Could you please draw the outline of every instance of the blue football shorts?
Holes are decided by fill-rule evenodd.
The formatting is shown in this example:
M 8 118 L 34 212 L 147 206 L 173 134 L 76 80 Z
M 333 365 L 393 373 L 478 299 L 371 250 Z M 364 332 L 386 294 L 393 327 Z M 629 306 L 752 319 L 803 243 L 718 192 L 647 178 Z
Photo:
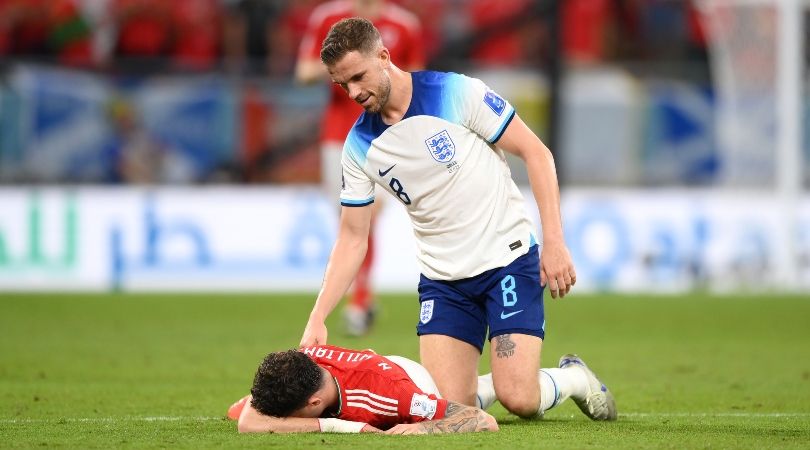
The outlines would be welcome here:
M 417 335 L 437 334 L 449 336 L 471 344 L 481 352 L 489 329 L 489 340 L 500 335 L 513 333 L 531 335 L 544 339 L 544 322 L 543 288 L 540 284 L 539 252 L 537 245 L 533 245 L 527 254 L 521 256 L 505 267 L 492 269 L 471 278 L 449 281 L 437 281 L 421 276 L 419 286 L 420 315 L 417 327 Z

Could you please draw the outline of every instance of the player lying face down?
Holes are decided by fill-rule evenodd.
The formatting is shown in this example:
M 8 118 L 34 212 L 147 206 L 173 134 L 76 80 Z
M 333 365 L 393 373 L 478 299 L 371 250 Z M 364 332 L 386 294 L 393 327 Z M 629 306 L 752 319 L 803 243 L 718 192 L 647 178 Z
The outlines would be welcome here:
M 416 434 L 485 431 L 497 431 L 498 426 L 494 418 L 482 410 L 441 399 L 425 369 L 414 362 L 401 357 L 384 357 L 367 350 L 359 351 L 330 346 L 316 346 L 293 350 L 271 353 L 264 358 L 255 375 L 251 394 L 233 405 L 228 416 L 238 421 L 238 431 L 243 432 L 274 432 L 278 433 L 322 431 L 327 432 L 384 432 L 388 434 Z M 434 392 L 427 392 L 421 386 Z

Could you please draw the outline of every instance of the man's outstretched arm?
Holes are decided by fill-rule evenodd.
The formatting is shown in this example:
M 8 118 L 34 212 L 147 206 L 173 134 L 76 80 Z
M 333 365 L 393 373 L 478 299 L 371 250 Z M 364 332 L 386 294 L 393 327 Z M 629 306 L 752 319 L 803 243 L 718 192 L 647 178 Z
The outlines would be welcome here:
M 327 265 L 322 286 L 312 310 L 300 342 L 301 347 L 327 344 L 326 318 L 335 307 L 347 290 L 358 272 L 367 251 L 372 212 L 371 206 L 367 205 L 363 207 L 342 207 L 339 232 Z
M 483 431 L 498 431 L 499 427 L 494 417 L 482 410 L 474 407 L 468 406 L 453 402 L 448 402 L 445 417 L 441 419 L 410 424 L 403 424 L 397 425 L 384 432 L 387 434 L 427 434 L 450 433 L 459 433 Z
M 250 398 L 239 416 L 237 428 L 240 433 L 285 433 L 308 432 L 317 432 L 321 431 L 330 432 L 378 432 L 381 431 L 365 423 L 357 423 L 345 421 L 338 421 L 344 423 L 342 427 L 335 427 L 332 423 L 337 419 L 326 419 L 327 429 L 323 429 L 321 419 L 313 418 L 291 417 L 274 417 L 263 415 L 250 405 Z M 345 426 L 350 424 L 356 425 L 355 427 Z
M 519 157 L 525 162 L 532 191 L 538 206 L 542 226 L 541 285 L 547 286 L 553 298 L 564 297 L 576 282 L 576 275 L 572 259 L 564 240 L 560 207 L 560 194 L 553 154 L 516 114 L 496 145 L 506 151 Z

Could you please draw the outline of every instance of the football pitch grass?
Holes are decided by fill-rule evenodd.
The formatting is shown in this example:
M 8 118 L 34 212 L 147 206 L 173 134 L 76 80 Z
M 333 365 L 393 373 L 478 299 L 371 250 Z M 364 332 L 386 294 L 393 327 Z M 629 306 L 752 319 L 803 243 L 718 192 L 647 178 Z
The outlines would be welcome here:
M 152 294 L 126 295 L 0 293 L 0 448 L 39 447 L 102 448 L 417 448 L 421 449 L 518 448 L 575 449 L 602 448 L 810 448 L 810 298 L 794 296 L 661 296 L 573 295 L 563 300 L 546 300 L 547 336 L 543 351 L 543 367 L 554 366 L 562 353 L 578 352 L 612 390 L 619 408 L 619 420 L 612 423 L 592 423 L 569 401 L 548 413 L 543 420 L 525 421 L 508 414 L 497 404 L 490 410 L 502 425 L 499 433 L 405 437 L 399 436 L 312 434 L 282 435 L 238 435 L 234 423 L 223 419 L 228 406 L 248 391 L 256 365 L 267 352 L 296 347 L 313 300 L 313 295 Z M 418 360 L 418 346 L 414 331 L 419 309 L 415 295 L 387 295 L 380 298 L 380 315 L 373 334 L 355 340 L 341 335 L 338 313 L 329 320 L 331 344 L 357 348 L 372 348 L 383 354 L 398 354 Z M 483 373 L 489 365 L 485 356 L 480 367 Z

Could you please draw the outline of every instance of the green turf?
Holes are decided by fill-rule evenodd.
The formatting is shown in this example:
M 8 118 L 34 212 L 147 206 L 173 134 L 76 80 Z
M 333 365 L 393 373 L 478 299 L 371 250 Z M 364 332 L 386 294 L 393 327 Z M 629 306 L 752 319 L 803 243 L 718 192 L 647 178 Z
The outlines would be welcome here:
M 233 423 L 221 419 L 228 405 L 247 392 L 255 368 L 264 353 L 296 346 L 313 298 L 297 295 L 31 295 L 0 293 L 0 447 L 152 448 L 156 447 L 229 448 L 492 448 L 810 448 L 810 298 L 775 296 L 718 297 L 574 296 L 547 304 L 547 339 L 544 345 L 544 366 L 554 365 L 561 354 L 571 351 L 581 354 L 609 385 L 617 398 L 620 414 L 618 423 L 590 423 L 570 401 L 549 413 L 543 421 L 522 421 L 497 406 L 491 409 L 501 424 L 500 433 L 414 437 L 355 435 L 238 435 Z M 414 328 L 418 312 L 415 296 L 384 296 L 377 330 L 368 338 L 350 339 L 341 335 L 337 320 L 330 321 L 330 343 L 417 358 L 418 352 Z

